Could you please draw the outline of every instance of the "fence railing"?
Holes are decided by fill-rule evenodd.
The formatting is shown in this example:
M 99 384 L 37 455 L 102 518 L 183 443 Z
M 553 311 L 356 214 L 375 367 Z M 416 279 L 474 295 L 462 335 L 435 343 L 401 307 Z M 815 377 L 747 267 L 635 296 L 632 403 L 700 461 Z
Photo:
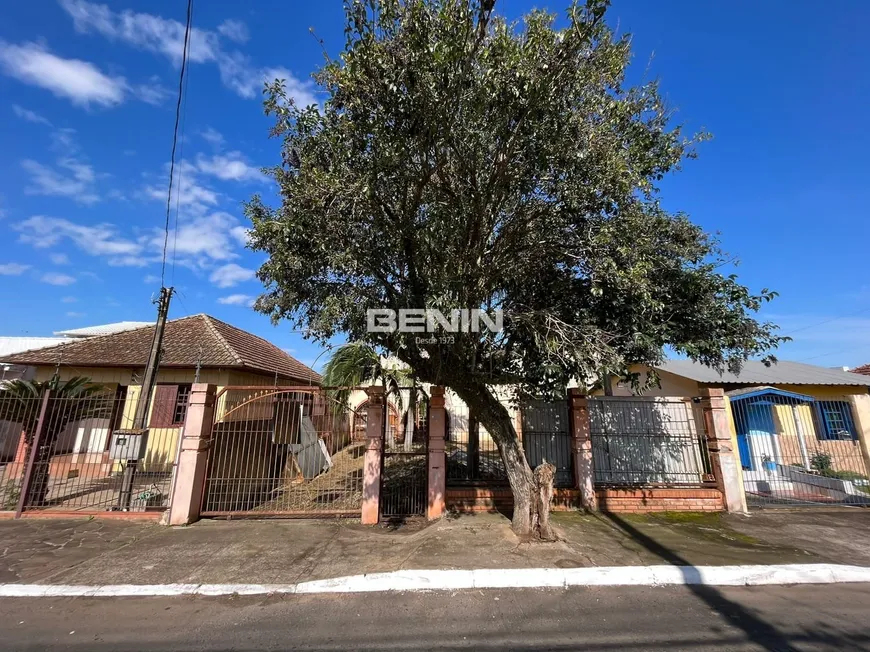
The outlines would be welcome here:
M 108 511 L 118 510 L 131 511 L 162 510 L 168 506 L 171 481 L 186 404 L 171 407 L 173 414 L 159 421 L 170 425 L 150 428 L 142 457 L 130 465 L 126 460 L 113 459 L 110 453 L 113 432 L 133 427 L 139 394 L 124 386 L 116 390 L 82 395 L 47 392 L 40 396 L 18 396 L 8 391 L 0 391 L 0 510 L 11 510 Z M 156 405 L 151 414 L 152 421 L 159 409 Z
M 594 397 L 589 399 L 590 433 L 592 445 L 595 484 L 603 485 L 617 485 L 699 486 L 712 480 L 703 424 L 703 418 L 690 399 L 674 398 L 644 398 Z
M 574 481 L 573 458 L 569 423 L 567 399 L 551 401 L 529 399 L 524 401 L 521 406 L 522 441 L 528 463 L 534 469 L 545 461 L 555 465 L 556 469 L 554 480 L 554 487 L 573 487 Z
M 352 411 L 321 388 L 227 387 L 217 398 L 202 509 L 202 514 L 215 516 L 248 513 L 261 516 L 305 514 L 358 515 L 362 499 L 365 440 L 355 433 L 365 433 L 366 413 Z
M 507 483 L 507 476 L 500 453 L 495 442 L 482 426 L 472 418 L 467 407 L 463 403 L 455 402 L 447 408 L 447 436 L 445 442 L 447 477 L 448 483 L 478 482 Z
M 870 505 L 870 475 L 859 443 L 856 419 L 847 396 L 832 396 L 824 399 L 770 388 L 730 391 L 729 397 L 746 495 L 750 506 L 801 505 Z

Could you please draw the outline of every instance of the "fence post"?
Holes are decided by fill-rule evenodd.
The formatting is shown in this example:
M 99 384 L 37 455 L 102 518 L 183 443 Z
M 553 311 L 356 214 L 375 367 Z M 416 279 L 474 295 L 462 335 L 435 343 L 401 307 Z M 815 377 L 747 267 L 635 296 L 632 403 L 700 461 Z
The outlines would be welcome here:
M 199 520 L 206 477 L 206 470 L 211 439 L 214 415 L 216 387 L 212 384 L 196 383 L 192 387 L 182 433 L 170 502 L 168 525 L 186 525 Z
M 569 417 L 571 425 L 572 447 L 576 487 L 580 492 L 581 504 L 584 509 L 592 511 L 598 511 L 598 503 L 594 487 L 594 475 L 588 399 L 579 388 L 570 388 L 568 392 L 569 410 Z
M 47 389 L 43 395 L 39 413 L 34 433 L 32 438 L 28 457 L 20 490 L 19 498 L 14 519 L 19 519 L 29 498 L 33 476 L 34 467 L 40 454 L 40 448 L 42 435 L 45 424 L 45 420 L 47 409 L 50 399 L 51 390 Z M 47 468 L 46 473 L 50 472 Z
M 432 386 L 429 407 L 428 482 L 427 520 L 434 520 L 440 518 L 445 510 L 446 486 L 446 462 L 445 447 L 446 431 L 445 388 L 441 386 Z
M 368 398 L 367 424 L 366 431 L 366 450 L 364 460 L 363 491 L 361 514 L 361 523 L 371 525 L 377 524 L 379 520 L 379 505 L 383 441 L 383 433 L 385 414 L 385 392 L 383 387 L 379 386 L 366 387 Z
M 717 487 L 722 492 L 726 510 L 730 512 L 745 512 L 743 490 L 740 477 L 725 406 L 724 390 L 720 388 L 701 388 L 701 402 L 703 411 L 707 442 L 711 466 Z

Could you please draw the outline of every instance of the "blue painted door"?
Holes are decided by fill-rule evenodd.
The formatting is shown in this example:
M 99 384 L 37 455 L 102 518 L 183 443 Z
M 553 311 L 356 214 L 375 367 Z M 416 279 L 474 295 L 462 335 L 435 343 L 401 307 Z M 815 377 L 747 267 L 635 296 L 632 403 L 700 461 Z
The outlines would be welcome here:
M 749 444 L 745 433 L 741 433 L 737 435 L 738 449 L 742 468 L 746 470 L 753 470 L 753 466 L 750 451 Z

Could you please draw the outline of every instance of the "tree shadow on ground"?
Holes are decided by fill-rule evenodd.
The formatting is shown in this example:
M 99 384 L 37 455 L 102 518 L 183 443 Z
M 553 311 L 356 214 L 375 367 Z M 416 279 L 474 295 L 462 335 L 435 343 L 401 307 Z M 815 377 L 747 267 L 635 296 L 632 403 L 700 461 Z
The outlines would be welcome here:
M 813 641 L 839 647 L 843 649 L 855 649 L 857 642 L 851 636 L 845 636 L 832 632 L 808 631 L 801 635 L 789 636 L 745 607 L 726 597 L 715 587 L 700 584 L 700 572 L 683 557 L 638 529 L 629 522 L 613 513 L 601 514 L 620 531 L 630 537 L 649 551 L 669 563 L 680 568 L 686 580 L 686 586 L 694 595 L 705 603 L 731 625 L 743 631 L 747 639 L 765 649 L 778 652 L 798 650 L 789 640 Z

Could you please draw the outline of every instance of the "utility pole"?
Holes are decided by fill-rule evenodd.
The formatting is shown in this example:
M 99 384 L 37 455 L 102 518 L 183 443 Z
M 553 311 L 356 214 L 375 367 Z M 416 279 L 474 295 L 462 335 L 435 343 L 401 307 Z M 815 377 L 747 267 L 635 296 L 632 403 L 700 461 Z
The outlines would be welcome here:
M 158 301 L 158 317 L 143 381 L 133 425 L 133 429 L 144 429 L 145 427 L 159 365 L 162 344 L 173 288 L 162 287 Z
M 123 511 L 130 508 L 135 473 L 138 466 L 138 455 L 145 450 L 145 442 L 147 435 L 146 424 L 159 365 L 163 339 L 173 288 L 161 287 L 160 295 L 158 301 L 158 316 L 137 406 L 132 430 L 122 433 L 132 436 L 139 445 L 135 447 L 126 455 L 119 498 L 119 506 Z

